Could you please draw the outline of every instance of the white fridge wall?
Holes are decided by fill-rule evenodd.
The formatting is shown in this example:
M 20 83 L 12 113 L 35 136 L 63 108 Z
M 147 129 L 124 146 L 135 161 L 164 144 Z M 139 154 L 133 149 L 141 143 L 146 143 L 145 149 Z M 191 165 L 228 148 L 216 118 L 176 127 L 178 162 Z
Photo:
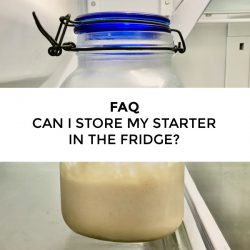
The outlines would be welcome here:
M 87 0 L 88 5 L 87 3 L 88 12 L 92 12 L 115 11 L 119 11 L 138 12 L 153 13 L 158 14 L 160 13 L 161 5 L 162 0 L 148 0 L 150 1 L 144 0 L 137 0 L 130 3 L 126 0 Z
M 85 5 L 81 3 L 81 8 L 78 8 L 81 1 L 77 0 L 17 0 L 13 1 L 7 0 L 0 0 L 0 20 L 1 24 L 0 29 L 1 44 L 0 53 L 0 67 L 1 71 L 0 78 L 0 84 L 7 86 L 14 82 L 18 85 L 19 81 L 21 83 L 29 82 L 32 84 L 37 85 L 41 83 L 50 76 L 61 62 L 68 59 L 64 56 L 53 58 L 48 55 L 47 51 L 49 44 L 36 27 L 32 15 L 32 11 L 36 11 L 37 14 L 45 28 L 50 34 L 54 36 L 57 30 L 59 23 L 59 16 L 69 13 L 71 13 L 73 17 L 84 12 Z M 72 31 L 67 38 L 73 41 Z
M 174 58 L 174 67 L 176 70 L 178 75 L 181 80 L 184 87 L 225 87 L 226 54 L 227 40 L 227 24 L 197 24 L 192 31 L 186 41 L 187 46 L 187 50 L 185 54 L 176 54 Z
M 217 13 L 226 13 L 231 12 L 235 13 L 240 12 L 245 12 L 250 11 L 250 1 L 248 0 L 212 0 L 206 11 L 206 12 Z

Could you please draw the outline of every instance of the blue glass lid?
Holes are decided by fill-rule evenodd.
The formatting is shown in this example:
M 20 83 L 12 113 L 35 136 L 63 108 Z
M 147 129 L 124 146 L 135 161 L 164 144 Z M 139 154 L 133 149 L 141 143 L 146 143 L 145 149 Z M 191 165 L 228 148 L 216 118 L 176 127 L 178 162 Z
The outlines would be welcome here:
M 76 22 L 74 31 L 77 34 L 89 33 L 94 32 L 117 31 L 139 31 L 166 32 L 170 32 L 169 24 L 170 26 L 170 20 L 162 16 L 151 14 L 138 13 L 118 12 L 98 12 L 79 16 L 75 20 Z

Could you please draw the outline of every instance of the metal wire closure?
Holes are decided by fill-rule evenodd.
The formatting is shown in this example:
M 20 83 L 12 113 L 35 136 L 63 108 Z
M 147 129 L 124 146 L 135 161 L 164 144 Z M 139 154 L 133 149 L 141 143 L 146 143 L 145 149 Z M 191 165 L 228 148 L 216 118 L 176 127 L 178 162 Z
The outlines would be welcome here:
M 103 22 L 102 20 L 84 21 L 85 22 L 77 21 L 72 21 L 70 13 L 59 18 L 60 24 L 55 38 L 52 38 L 48 33 L 43 27 L 40 22 L 35 12 L 32 12 L 32 14 L 38 29 L 50 43 L 52 46 L 48 50 L 49 56 L 60 56 L 63 50 L 66 51 L 72 51 L 76 52 L 81 51 L 90 51 L 113 50 L 131 50 L 129 51 L 136 50 L 167 50 L 175 52 L 183 53 L 186 51 L 186 47 L 184 39 L 181 32 L 175 29 L 170 29 L 168 25 L 159 24 L 158 22 L 141 20 L 130 20 L 129 18 L 129 22 L 137 23 L 152 24 L 160 25 L 167 29 L 171 32 L 175 32 L 179 35 L 180 39 L 179 43 L 173 47 L 160 47 L 138 46 L 134 47 L 130 46 L 116 46 L 94 47 L 85 47 L 77 48 L 75 43 L 69 42 L 63 43 L 64 38 L 68 27 L 74 27 L 77 25 L 90 24 L 92 23 Z M 105 22 L 115 22 L 119 21 L 122 22 L 128 21 L 127 19 L 112 19 L 108 20 L 105 20 Z

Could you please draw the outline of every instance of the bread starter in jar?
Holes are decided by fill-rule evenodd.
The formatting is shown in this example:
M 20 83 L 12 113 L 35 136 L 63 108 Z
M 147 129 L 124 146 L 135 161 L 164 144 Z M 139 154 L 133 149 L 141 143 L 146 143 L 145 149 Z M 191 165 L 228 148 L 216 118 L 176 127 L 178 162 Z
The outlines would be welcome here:
M 82 235 L 105 240 L 124 242 L 139 242 L 153 240 L 174 232 L 182 222 L 184 196 L 183 192 L 184 178 L 184 171 L 183 164 L 179 163 L 62 163 L 60 168 L 61 178 L 61 191 L 62 213 L 65 221 L 72 230 Z

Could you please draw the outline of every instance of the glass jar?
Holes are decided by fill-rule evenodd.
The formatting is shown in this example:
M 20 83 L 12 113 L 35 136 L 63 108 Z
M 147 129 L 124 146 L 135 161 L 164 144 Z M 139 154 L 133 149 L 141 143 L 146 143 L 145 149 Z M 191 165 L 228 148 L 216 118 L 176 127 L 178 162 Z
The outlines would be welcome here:
M 99 239 L 122 242 L 139 242 L 153 240 L 174 232 L 182 222 L 184 197 L 184 168 L 182 163 L 82 163 L 61 163 L 60 169 L 61 183 L 61 193 L 62 213 L 65 221 L 72 230 L 79 234 Z M 76 24 L 75 31 L 78 35 L 78 42 L 77 47 L 85 51 L 78 52 L 78 67 L 65 81 L 62 87 L 165 87 L 178 87 L 177 79 L 171 68 L 171 60 L 175 48 L 169 24 L 169 20 L 163 17 L 155 15 L 124 13 L 96 13 L 78 17 L 76 20 L 85 24 Z

